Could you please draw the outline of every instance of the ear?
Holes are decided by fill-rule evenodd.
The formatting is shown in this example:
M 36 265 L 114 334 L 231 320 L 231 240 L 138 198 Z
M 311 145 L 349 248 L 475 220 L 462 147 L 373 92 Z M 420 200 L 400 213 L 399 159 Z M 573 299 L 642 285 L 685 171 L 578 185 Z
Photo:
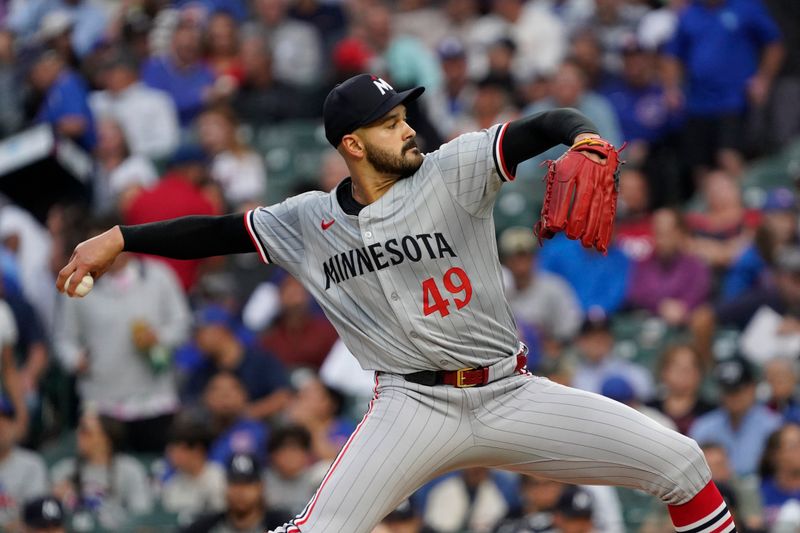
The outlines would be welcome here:
M 343 137 L 341 143 L 341 148 L 345 154 L 357 159 L 362 159 L 365 155 L 365 146 L 362 140 L 356 134 L 348 134 Z

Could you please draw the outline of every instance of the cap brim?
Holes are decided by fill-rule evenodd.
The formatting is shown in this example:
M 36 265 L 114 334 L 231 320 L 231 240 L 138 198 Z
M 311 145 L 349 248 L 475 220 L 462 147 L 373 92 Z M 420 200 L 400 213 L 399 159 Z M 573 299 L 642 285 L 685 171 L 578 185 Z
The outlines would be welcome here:
M 405 91 L 399 92 L 394 95 L 389 99 L 384 102 L 369 116 L 365 118 L 361 124 L 361 126 L 367 125 L 376 121 L 388 113 L 398 105 L 413 101 L 420 97 L 426 89 L 423 87 L 419 86 Z

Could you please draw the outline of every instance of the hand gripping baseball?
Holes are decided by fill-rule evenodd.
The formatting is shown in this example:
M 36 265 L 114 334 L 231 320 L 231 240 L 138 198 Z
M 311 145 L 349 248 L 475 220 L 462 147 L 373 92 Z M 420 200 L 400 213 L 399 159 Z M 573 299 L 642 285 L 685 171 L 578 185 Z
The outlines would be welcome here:
M 601 252 L 606 253 L 611 238 L 616 210 L 618 186 L 619 152 L 608 142 L 599 138 L 588 138 L 577 142 L 556 161 L 547 161 L 548 171 L 544 178 L 546 185 L 545 197 L 540 219 L 534 230 L 540 240 L 552 238 L 558 231 L 564 231 L 569 239 L 580 239 L 584 247 L 594 247 Z
M 68 264 L 61 269 L 56 280 L 57 289 L 71 297 L 82 295 L 77 292 L 78 286 L 82 284 L 85 276 L 89 275 L 95 280 L 104 274 L 113 263 L 117 256 L 123 251 L 124 241 L 120 228 L 116 226 L 99 235 L 78 244 L 73 252 Z

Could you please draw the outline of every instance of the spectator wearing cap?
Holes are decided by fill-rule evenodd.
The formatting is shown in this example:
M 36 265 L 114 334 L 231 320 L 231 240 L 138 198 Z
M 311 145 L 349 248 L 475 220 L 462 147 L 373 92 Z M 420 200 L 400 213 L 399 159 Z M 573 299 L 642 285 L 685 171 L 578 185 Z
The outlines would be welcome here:
M 267 446 L 268 460 L 268 467 L 265 472 L 265 478 L 269 493 L 268 498 L 276 507 L 284 509 L 294 514 L 300 514 L 322 481 L 329 466 L 328 461 L 318 461 L 314 456 L 312 449 L 311 434 L 304 427 L 297 425 L 288 425 L 274 430 L 270 436 Z
M 289 17 L 289 2 L 285 0 L 256 0 L 252 5 L 257 21 L 247 29 L 267 36 L 273 59 L 273 71 L 277 80 L 292 86 L 307 88 L 313 87 L 320 82 L 325 71 L 323 63 L 323 52 L 320 36 L 312 24 Z
M 189 415 L 177 416 L 170 430 L 166 453 L 171 469 L 162 483 L 161 494 L 161 503 L 165 510 L 187 517 L 195 517 L 202 513 L 220 511 L 224 509 L 225 486 L 225 473 L 220 465 L 210 461 L 208 456 L 212 438 L 211 432 L 207 425 L 199 420 L 192 420 Z
M 222 371 L 213 376 L 203 392 L 202 407 L 208 415 L 213 438 L 209 450 L 209 459 L 222 465 L 235 453 L 253 453 L 262 458 L 266 452 L 267 428 L 263 422 L 252 419 L 245 413 L 248 400 L 247 392 L 239 378 L 234 373 Z
M 594 501 L 590 493 L 580 488 L 572 487 L 568 487 L 561 495 L 555 507 L 554 520 L 554 525 L 560 533 L 590 533 L 595 531 L 592 522 L 592 517 L 594 510 Z
M 615 313 L 623 306 L 628 289 L 631 267 L 631 262 L 613 242 L 606 255 L 585 248 L 578 242 L 559 234 L 542 247 L 537 256 L 537 263 L 539 270 L 555 274 L 566 280 L 575 292 L 584 314 L 592 312 L 608 315 Z
M 54 12 L 63 12 L 69 16 L 73 25 L 72 36 L 72 45 L 76 53 L 81 57 L 86 56 L 101 41 L 109 21 L 108 13 L 101 7 L 89 0 L 31 0 L 24 2 L 15 2 L 11 4 L 11 10 L 7 22 L 8 27 L 23 39 L 35 38 L 38 31 L 42 28 L 43 22 L 47 15 Z
M 685 129 L 687 150 L 684 155 L 692 169 L 700 167 L 711 168 L 720 161 L 734 174 L 739 170 L 740 128 L 748 104 L 757 108 L 766 104 L 774 77 L 778 74 L 784 54 L 778 28 L 761 2 L 748 2 L 737 0 L 701 0 L 690 3 L 679 15 L 677 28 L 673 37 L 666 47 L 663 76 L 667 85 L 667 95 L 674 108 L 685 106 L 688 117 Z
M 13 529 L 19 522 L 23 504 L 30 499 L 42 496 L 48 491 L 48 479 L 45 463 L 39 454 L 16 445 L 22 436 L 19 434 L 16 408 L 8 398 L 0 396 L 0 530 Z M 3 360 L 3 371 L 8 364 Z
M 770 436 L 766 444 L 759 471 L 761 478 L 761 490 L 767 526 L 773 526 L 776 522 L 782 507 L 791 500 L 800 501 L 800 422 L 790 422 L 783 425 Z
M 446 101 L 447 117 L 451 124 L 442 126 L 442 130 L 449 136 L 454 124 L 464 120 L 472 107 L 477 89 L 469 77 L 466 50 L 461 41 L 453 37 L 447 37 L 438 44 L 437 51 L 441 66 L 444 79 L 444 94 Z
M 645 402 L 653 396 L 655 391 L 652 375 L 647 369 L 616 354 L 614 348 L 614 339 L 611 329 L 611 324 L 607 318 L 594 316 L 590 314 L 584 322 L 576 341 L 575 346 L 579 358 L 574 370 L 571 385 L 579 389 L 597 393 L 601 393 L 603 383 L 612 376 L 619 376 L 625 379 L 631 386 L 637 401 Z
M 553 531 L 554 525 L 554 518 L 553 513 L 563 491 L 567 488 L 565 484 L 552 480 L 530 476 L 522 475 L 519 482 L 521 509 L 520 516 L 512 512 L 496 527 L 496 533 L 513 533 L 544 532 Z
M 274 320 L 261 336 L 261 345 L 267 350 L 273 353 L 289 370 L 304 367 L 319 370 L 329 352 L 338 338 L 338 334 L 326 317 L 313 307 L 315 303 L 307 290 L 297 279 L 290 275 L 285 275 L 278 284 L 279 311 Z
M 373 531 L 372 533 L 436 533 L 434 530 L 424 525 L 422 519 L 415 511 L 410 500 L 404 500 L 398 507 L 387 515 Z
M 145 470 L 141 463 L 132 456 L 119 452 L 119 444 L 124 437 L 124 426 L 111 418 L 100 415 L 88 408 L 82 415 L 78 423 L 76 455 L 59 460 L 53 465 L 50 472 L 54 495 L 60 499 L 73 515 L 85 513 L 90 519 L 94 519 L 101 529 L 119 531 L 122 524 L 132 516 L 143 515 L 152 511 L 154 502 L 153 492 Z
M 84 80 L 67 66 L 63 58 L 52 50 L 43 50 L 38 52 L 32 61 L 32 66 L 29 72 L 29 79 L 34 89 L 44 97 L 36 115 L 36 122 L 51 125 L 57 133 L 71 139 L 88 151 L 92 151 L 97 141 L 93 115 L 88 104 L 88 90 Z
M 674 209 L 660 209 L 653 214 L 652 221 L 654 248 L 651 257 L 634 263 L 627 302 L 635 309 L 643 309 L 665 321 L 669 325 L 675 327 L 684 326 L 688 321 L 692 312 L 708 298 L 711 288 L 711 272 L 707 265 L 698 258 L 685 252 L 688 241 L 688 228 L 682 214 Z
M 141 82 L 135 58 L 123 49 L 113 50 L 100 66 L 101 89 L 90 94 L 89 103 L 94 115 L 99 118 L 109 117 L 117 121 L 121 126 L 131 153 L 154 159 L 160 159 L 168 156 L 178 147 L 180 132 L 176 106 L 169 94 L 163 90 L 150 87 Z
M 51 496 L 43 496 L 30 501 L 25 504 L 23 512 L 23 520 L 25 528 L 22 533 L 66 533 L 64 510 L 60 502 L 55 498 Z
M 96 282 L 90 298 L 64 298 L 54 336 L 55 351 L 64 368 L 77 377 L 78 391 L 81 399 L 94 405 L 100 413 L 124 423 L 128 430 L 128 439 L 120 444 L 128 450 L 162 452 L 172 415 L 178 407 L 178 393 L 170 365 L 170 353 L 186 339 L 190 325 L 190 312 L 186 298 L 173 272 L 161 263 L 138 258 L 128 253 L 122 253 L 106 274 Z M 99 219 L 91 222 L 90 236 L 98 234 L 114 224 L 114 219 Z
M 276 414 L 286 407 L 290 398 L 288 377 L 284 365 L 269 353 L 244 343 L 236 334 L 237 322 L 229 312 L 220 306 L 209 305 L 196 312 L 194 340 L 204 359 L 203 363 L 192 372 L 186 385 L 185 392 L 189 398 L 197 398 L 207 386 L 214 375 L 221 371 L 234 373 L 243 384 L 250 402 L 246 409 L 248 416 L 257 419 L 268 418 Z
M 181 529 L 181 533 L 208 533 L 220 531 L 255 532 L 274 529 L 292 518 L 289 513 L 272 507 L 264 498 L 264 486 L 261 461 L 255 455 L 238 453 L 231 456 L 226 465 L 227 474 L 226 509 L 222 512 L 202 517 L 188 527 Z
M 172 36 L 171 49 L 167 54 L 150 58 L 141 68 L 141 79 L 148 86 L 168 93 L 177 109 L 179 121 L 182 127 L 188 127 L 204 106 L 230 96 L 232 88 L 215 85 L 214 72 L 201 59 L 201 32 L 199 27 L 191 21 L 185 20 L 179 23 Z
M 769 191 L 761 210 L 763 217 L 755 235 L 754 240 L 734 261 L 724 277 L 721 289 L 721 301 L 731 301 L 753 289 L 766 287 L 775 282 L 770 278 L 779 248 L 798 242 L 798 219 L 796 198 L 793 192 L 786 188 L 777 188 Z
M 132 225 L 165 220 L 188 215 L 215 215 L 221 213 L 221 204 L 208 186 L 208 157 L 200 146 L 191 144 L 181 145 L 172 156 L 166 173 L 156 185 L 143 191 L 131 201 L 126 211 L 122 213 L 124 222 Z M 197 281 L 202 260 L 182 260 L 158 257 L 153 260 L 161 261 L 171 267 L 178 277 L 184 290 L 188 291 Z
M 762 454 L 769 435 L 780 426 L 781 417 L 771 411 L 765 406 L 757 402 L 755 370 L 749 362 L 738 354 L 729 359 L 718 363 L 713 372 L 721 394 L 720 407 L 698 418 L 691 426 L 689 436 L 701 444 L 715 442 L 724 446 L 731 460 L 732 467 L 738 476 L 745 476 L 755 474 L 758 468 L 758 461 Z
M 559 276 L 548 272 L 536 270 L 536 253 L 538 246 L 531 228 L 513 227 L 507 229 L 501 234 L 498 245 L 502 262 L 505 268 L 504 273 L 506 280 L 506 294 L 516 319 L 535 326 L 547 341 L 552 341 L 558 345 L 571 340 L 578 331 L 583 320 L 583 313 L 572 288 Z
M 633 388 L 629 382 L 625 377 L 617 375 L 612 375 L 604 380 L 601 386 L 600 393 L 606 397 L 629 406 L 662 425 L 674 431 L 677 429 L 673 421 L 656 409 L 649 406 L 643 403 L 637 398 Z

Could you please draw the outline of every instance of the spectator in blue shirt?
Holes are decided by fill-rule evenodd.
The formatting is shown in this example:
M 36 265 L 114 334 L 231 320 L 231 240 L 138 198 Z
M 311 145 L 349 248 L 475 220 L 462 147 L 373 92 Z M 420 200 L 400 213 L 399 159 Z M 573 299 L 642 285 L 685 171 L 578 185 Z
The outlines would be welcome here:
M 717 364 L 714 370 L 714 375 L 721 390 L 721 406 L 697 419 L 690 428 L 689 436 L 702 445 L 711 441 L 724 446 L 731 460 L 732 467 L 740 477 L 757 473 L 759 460 L 764 450 L 768 438 L 781 424 L 781 417 L 756 401 L 756 378 L 754 370 L 749 362 L 738 355 Z
M 206 359 L 190 376 L 186 388 L 187 396 L 197 397 L 205 388 L 213 376 L 220 371 L 229 371 L 237 376 L 247 392 L 250 402 L 247 408 L 248 415 L 256 419 L 267 418 L 277 413 L 287 405 L 290 399 L 288 376 L 282 364 L 269 353 L 261 351 L 256 347 L 245 345 L 236 334 L 236 323 L 232 316 L 222 306 L 210 305 L 198 311 L 196 318 L 195 343 Z
M 575 291 L 584 313 L 601 311 L 607 316 L 620 309 L 626 296 L 630 274 L 630 261 L 620 249 L 613 244 L 606 255 L 583 247 L 579 241 L 570 240 L 562 233 L 550 240 L 545 242 L 538 254 L 538 265 L 540 269 L 557 274 L 566 279 Z
M 152 87 L 167 92 L 172 98 L 178 110 L 181 125 L 186 128 L 206 105 L 229 96 L 232 89 L 223 84 L 215 85 L 215 76 L 210 67 L 203 62 L 201 57 L 202 47 L 202 34 L 196 24 L 187 20 L 182 20 L 173 33 L 171 52 L 165 55 L 151 58 L 142 67 L 141 78 L 144 83 Z
M 262 423 L 246 415 L 246 410 L 248 398 L 246 390 L 237 376 L 231 372 L 223 371 L 212 376 L 203 392 L 203 405 L 209 416 L 208 422 L 214 436 L 208 452 L 208 459 L 223 465 L 233 453 L 256 453 L 262 460 L 265 456 L 268 434 L 267 427 Z
M 94 120 L 88 104 L 88 92 L 85 83 L 79 75 L 67 68 L 62 57 L 52 50 L 39 51 L 30 72 L 31 83 L 35 90 L 44 95 L 44 99 L 37 113 L 37 122 L 50 124 L 56 132 L 73 140 L 89 152 L 93 149 L 97 141 Z
M 42 22 L 47 15 L 56 12 L 62 12 L 69 16 L 73 24 L 71 38 L 73 48 L 79 57 L 87 55 L 102 38 L 109 23 L 109 18 L 106 11 L 94 2 L 87 0 L 27 0 L 23 2 L 12 2 L 7 26 L 23 39 L 35 37 L 42 28 Z
M 769 94 L 772 82 L 780 68 L 784 53 L 778 28 L 759 0 L 694 0 L 680 16 L 677 29 L 666 49 L 665 74 L 668 98 L 673 106 L 682 106 L 684 101 L 689 119 L 687 126 L 687 147 L 695 148 L 687 155 L 691 168 L 712 166 L 718 157 L 723 164 L 739 157 L 737 153 L 740 121 L 748 102 L 757 107 L 763 106 Z M 685 86 L 685 97 L 681 90 L 682 78 Z
M 767 443 L 760 469 L 761 481 L 761 497 L 763 502 L 766 520 L 769 527 L 774 525 L 781 507 L 790 500 L 800 500 L 800 425 L 796 422 L 785 424 L 771 435 Z

